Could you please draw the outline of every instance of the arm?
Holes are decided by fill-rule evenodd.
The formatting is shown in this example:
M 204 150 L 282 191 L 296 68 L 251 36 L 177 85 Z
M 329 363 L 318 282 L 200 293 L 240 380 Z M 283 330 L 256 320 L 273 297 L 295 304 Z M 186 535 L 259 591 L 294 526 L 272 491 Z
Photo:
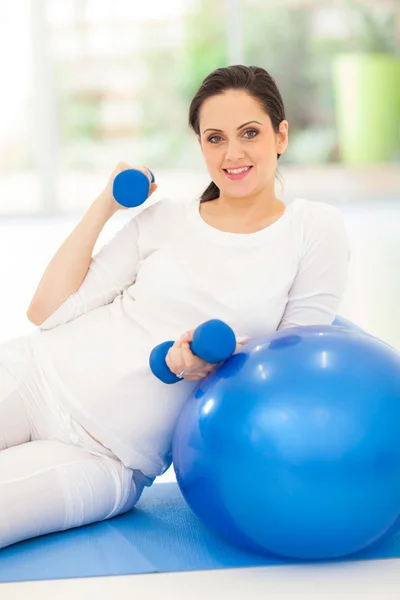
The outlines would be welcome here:
M 280 330 L 296 326 L 326 324 L 332 323 L 343 296 L 347 282 L 350 253 L 349 241 L 345 224 L 342 214 L 337 208 L 329 205 L 323 205 L 309 224 L 302 256 L 297 274 L 290 290 L 287 304 L 281 321 L 277 329 Z
M 137 258 L 137 223 L 130 223 L 106 246 L 93 258 L 92 253 L 100 233 L 110 217 L 123 207 L 116 202 L 112 192 L 114 179 L 122 171 L 131 167 L 126 163 L 119 163 L 112 173 L 104 190 L 90 207 L 82 219 L 59 249 L 46 269 L 28 309 L 27 314 L 29 320 L 44 329 L 48 329 L 76 318 L 89 310 L 110 302 L 135 279 Z M 149 197 L 157 188 L 157 184 L 151 183 Z M 151 180 L 150 174 L 145 167 L 143 170 Z
M 135 281 L 139 256 L 137 241 L 138 241 L 138 228 L 136 218 L 133 218 L 106 244 L 92 257 L 85 278 L 77 291 L 72 294 L 51 314 L 39 325 L 41 329 L 50 329 L 58 325 L 63 324 L 75 319 L 89 311 L 104 305 L 109 304 Z
M 113 214 L 112 207 L 100 195 L 90 207 L 81 220 L 56 253 L 45 270 L 27 312 L 28 319 L 37 326 L 56 310 L 73 293 L 78 289 L 87 273 L 93 249 L 100 233 L 106 223 Z

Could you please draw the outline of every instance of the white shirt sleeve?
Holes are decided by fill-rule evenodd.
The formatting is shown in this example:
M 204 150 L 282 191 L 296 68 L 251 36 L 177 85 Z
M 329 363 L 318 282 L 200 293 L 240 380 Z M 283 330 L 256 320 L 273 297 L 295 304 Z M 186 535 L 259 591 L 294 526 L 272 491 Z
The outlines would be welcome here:
M 135 281 L 136 277 L 139 258 L 138 241 L 138 226 L 137 221 L 135 217 L 123 226 L 121 230 L 92 257 L 87 274 L 80 287 L 75 293 L 65 300 L 63 304 L 40 325 L 40 329 L 49 329 L 75 319 L 87 312 L 104 305 L 109 304 Z
M 336 207 L 321 203 L 313 215 L 306 216 L 303 252 L 297 273 L 289 293 L 289 297 L 278 330 L 286 329 L 290 327 L 310 325 L 330 325 L 333 321 L 343 296 L 347 282 L 350 253 L 349 239 L 345 222 L 342 214 Z

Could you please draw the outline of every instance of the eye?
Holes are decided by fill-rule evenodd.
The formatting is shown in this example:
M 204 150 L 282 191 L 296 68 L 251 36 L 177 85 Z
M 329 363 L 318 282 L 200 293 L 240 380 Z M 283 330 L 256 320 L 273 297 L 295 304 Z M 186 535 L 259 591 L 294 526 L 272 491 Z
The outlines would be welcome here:
M 244 135 L 248 133 L 251 133 L 256 134 L 249 137 L 246 139 L 254 139 L 259 133 L 260 132 L 256 129 L 248 129 L 244 132 L 243 136 Z M 212 140 L 216 138 L 220 138 L 220 136 L 218 135 L 213 135 L 209 137 L 208 140 L 211 144 L 214 144 L 218 142 L 213 142 Z
M 246 133 L 252 133 L 256 134 L 249 139 L 252 139 L 257 136 L 259 132 L 257 131 L 259 130 L 253 129 L 249 129 L 244 132 Z
M 221 136 L 216 135 L 213 135 L 208 138 L 208 142 L 212 143 L 213 144 L 215 143 L 212 140 Z

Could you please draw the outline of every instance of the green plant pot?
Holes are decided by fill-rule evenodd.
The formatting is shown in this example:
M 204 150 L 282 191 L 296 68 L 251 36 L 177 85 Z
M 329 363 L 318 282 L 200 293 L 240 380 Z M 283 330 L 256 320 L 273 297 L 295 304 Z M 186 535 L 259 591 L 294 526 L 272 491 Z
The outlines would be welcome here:
M 362 165 L 390 161 L 400 146 L 400 60 L 388 54 L 341 54 L 335 58 L 333 66 L 333 77 L 339 144 L 342 162 L 352 165 Z

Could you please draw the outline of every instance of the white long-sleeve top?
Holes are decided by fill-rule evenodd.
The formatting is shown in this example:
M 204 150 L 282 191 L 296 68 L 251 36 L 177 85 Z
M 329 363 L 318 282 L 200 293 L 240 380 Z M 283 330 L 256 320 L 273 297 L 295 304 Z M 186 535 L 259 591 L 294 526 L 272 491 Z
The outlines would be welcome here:
M 48 387 L 69 409 L 73 417 L 128 467 L 141 470 L 148 478 L 162 474 L 170 464 L 172 436 L 181 408 L 198 382 L 182 381 L 174 385 L 164 384 L 151 373 L 148 361 L 152 348 L 163 341 L 176 339 L 188 329 L 194 328 L 209 319 L 218 318 L 231 325 L 240 343 L 291 326 L 332 323 L 344 292 L 348 274 L 349 242 L 344 218 L 337 208 L 327 204 L 301 199 L 294 200 L 277 221 L 262 230 L 247 234 L 223 232 L 206 223 L 199 212 L 199 199 L 185 203 L 163 200 L 149 206 L 136 215 L 92 258 L 89 270 L 78 291 L 68 298 L 32 335 L 32 347 Z

